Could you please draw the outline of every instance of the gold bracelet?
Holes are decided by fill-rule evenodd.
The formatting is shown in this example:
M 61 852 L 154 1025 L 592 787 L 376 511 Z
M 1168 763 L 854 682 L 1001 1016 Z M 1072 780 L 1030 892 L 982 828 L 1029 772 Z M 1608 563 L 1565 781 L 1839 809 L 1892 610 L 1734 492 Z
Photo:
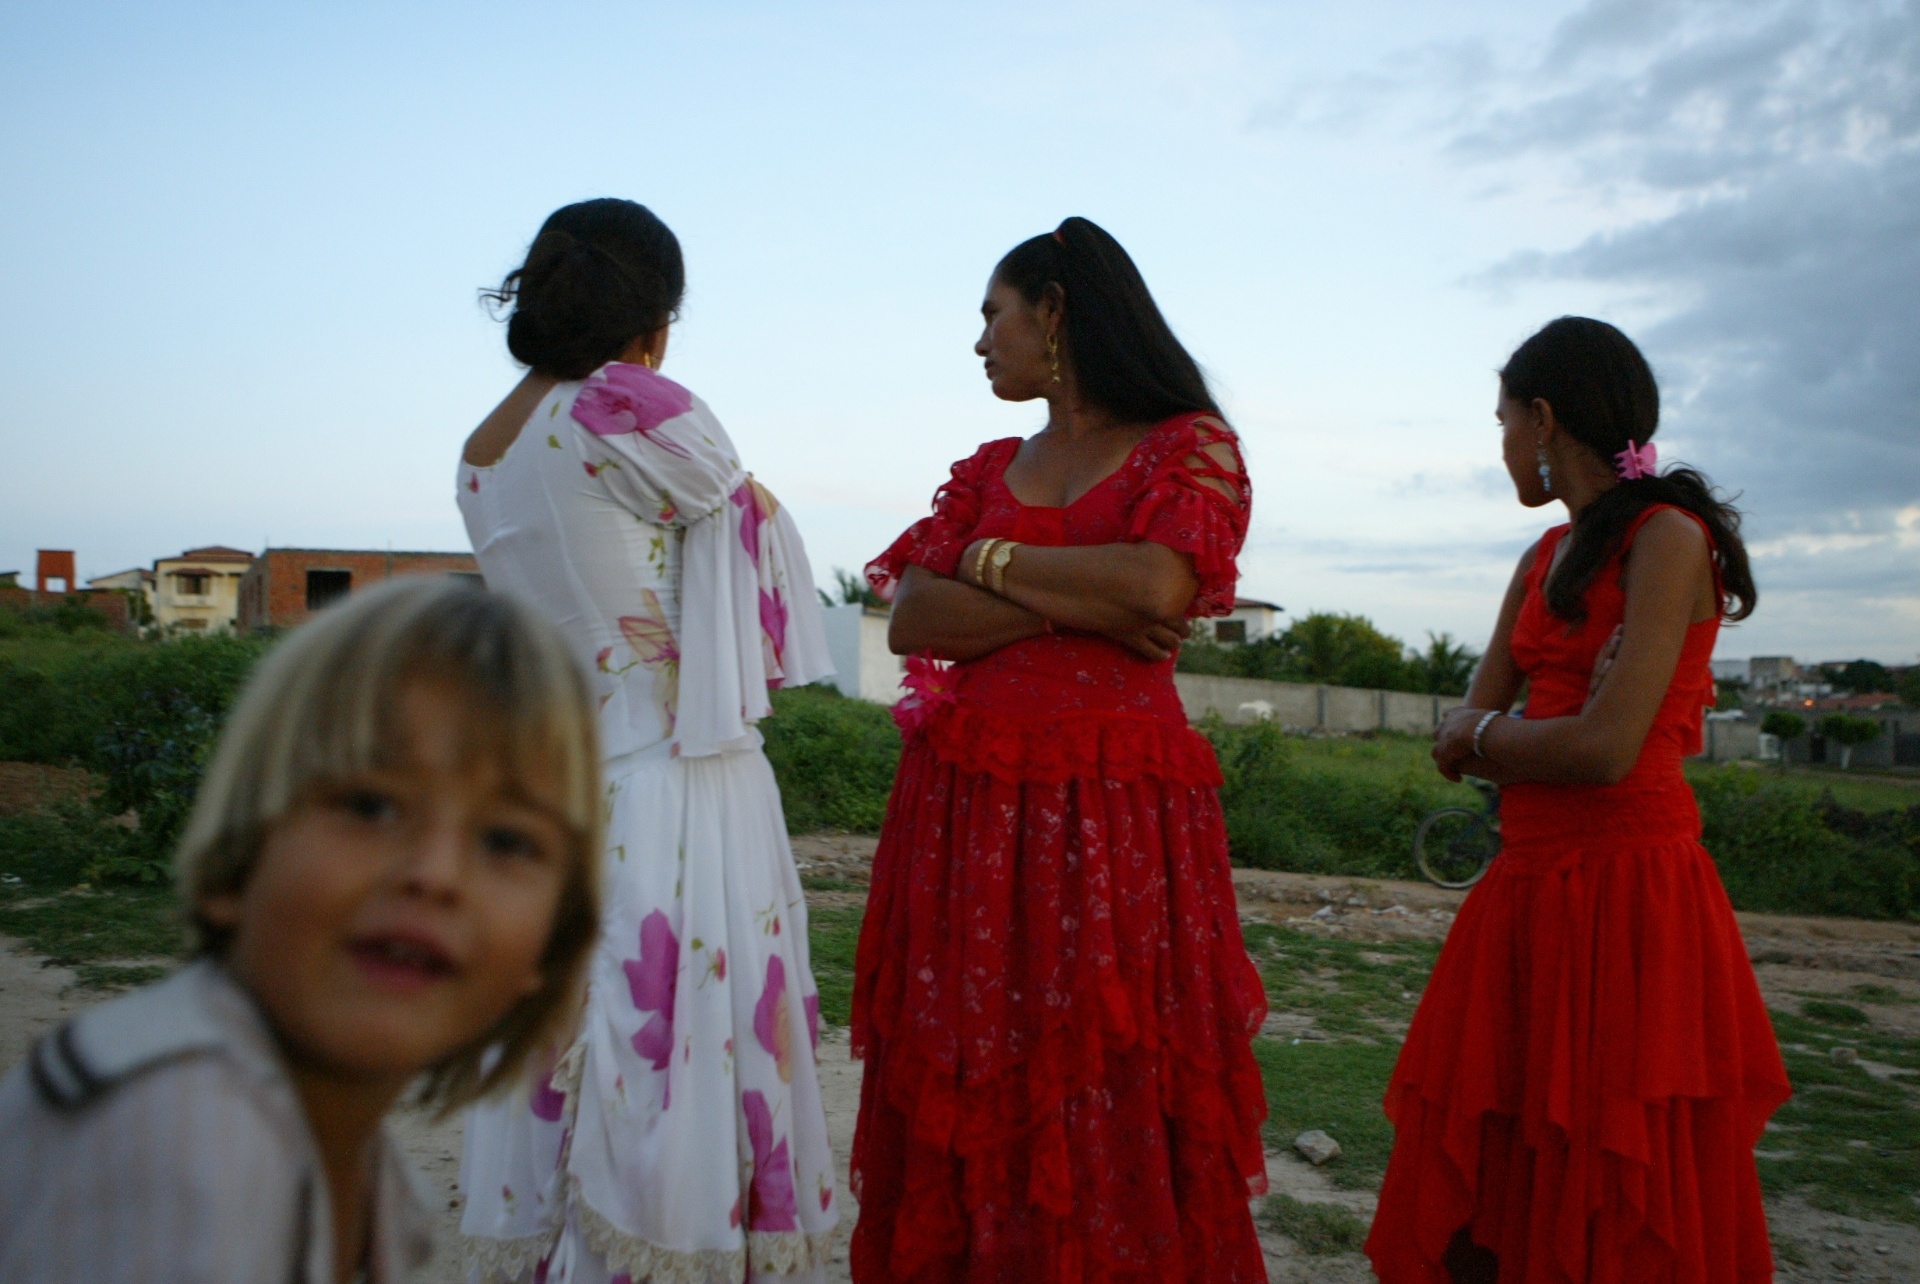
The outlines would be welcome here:
M 1006 596 L 1005 574 L 1014 554 L 1022 545 L 1012 540 L 1004 540 L 997 545 L 988 563 L 992 580 L 992 591 L 997 595 Z
M 984 588 L 988 587 L 986 569 L 987 560 L 996 545 L 1003 541 L 996 539 L 988 539 L 982 543 L 980 551 L 976 557 L 975 570 L 975 581 L 977 586 Z

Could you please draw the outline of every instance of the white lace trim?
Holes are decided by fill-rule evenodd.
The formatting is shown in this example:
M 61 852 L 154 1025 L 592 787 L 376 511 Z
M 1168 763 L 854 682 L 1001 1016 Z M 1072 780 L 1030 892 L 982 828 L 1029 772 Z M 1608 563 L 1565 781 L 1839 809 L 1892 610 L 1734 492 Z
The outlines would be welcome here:
M 790 1274 L 827 1264 L 830 1254 L 832 1233 L 750 1231 L 745 1247 L 732 1249 L 674 1250 L 618 1229 L 585 1200 L 575 1182 L 570 1212 L 589 1247 L 602 1257 L 611 1273 L 627 1272 L 634 1280 L 647 1279 L 649 1284 L 704 1284 L 718 1276 L 737 1282 L 745 1280 L 749 1259 L 755 1274 Z
M 466 1272 L 473 1284 L 511 1284 L 529 1276 L 555 1243 L 556 1235 L 550 1232 L 510 1239 L 461 1235 L 461 1254 Z

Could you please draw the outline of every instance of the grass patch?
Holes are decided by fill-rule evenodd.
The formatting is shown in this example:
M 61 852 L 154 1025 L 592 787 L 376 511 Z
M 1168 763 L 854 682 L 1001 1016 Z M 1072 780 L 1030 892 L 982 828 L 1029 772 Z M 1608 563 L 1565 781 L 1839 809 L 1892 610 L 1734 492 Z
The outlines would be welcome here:
M 74 968 L 82 984 L 94 988 L 115 988 L 144 983 L 165 974 L 166 968 L 149 962 L 126 964 L 123 959 L 148 960 L 179 956 L 184 941 L 171 892 L 129 888 L 100 891 L 72 890 L 48 895 L 10 887 L 0 894 L 0 933 L 20 939 L 32 952 L 44 956 L 50 964 Z
M 1863 983 L 1854 985 L 1848 993 L 1858 1001 L 1883 1005 L 1908 1005 L 1919 1001 L 1890 986 L 1877 983 Z
M 778 780 L 789 833 L 797 834 L 831 830 L 856 833 L 878 833 L 901 751 L 900 737 L 886 707 L 843 696 L 834 688 L 818 685 L 773 692 L 774 716 L 760 723 L 767 756 Z
M 1798 1191 L 1815 1207 L 1851 1215 L 1920 1225 L 1920 1206 L 1912 1196 L 1920 1187 L 1920 1113 L 1912 1089 L 1876 1079 L 1858 1065 L 1834 1065 L 1828 1050 L 1841 1041 L 1858 1049 L 1863 1057 L 1920 1071 L 1920 1040 L 1902 1039 L 1876 1031 L 1850 1032 L 1843 1037 L 1813 1021 L 1775 1012 L 1772 1017 L 1796 1094 L 1773 1116 L 1774 1127 L 1762 1141 L 1759 1171 L 1763 1188 L 1771 1195 Z
M 809 909 L 810 960 L 820 999 L 821 1020 L 826 1025 L 842 1027 L 849 1023 L 854 979 L 854 964 L 863 911 L 857 907 Z
M 1261 1209 L 1260 1221 L 1284 1234 L 1309 1255 L 1325 1255 L 1360 1251 L 1367 1234 L 1367 1226 L 1352 1211 L 1333 1205 L 1304 1203 L 1289 1196 L 1276 1194 L 1267 1198 Z
M 1809 1019 L 1833 1025 L 1856 1027 L 1864 1027 L 1870 1024 L 1869 1018 L 1861 1009 L 1849 1004 L 1819 999 L 1808 999 L 1801 1004 L 1801 1015 Z
M 1268 1144 L 1271 1149 L 1290 1151 L 1294 1137 L 1307 1129 L 1322 1129 L 1341 1144 L 1342 1154 L 1321 1169 L 1338 1187 L 1376 1190 L 1384 1173 L 1394 1134 L 1380 1106 L 1384 1089 L 1398 1053 L 1398 1046 L 1341 1042 L 1303 1042 L 1296 1045 L 1264 1037 L 1255 1041 L 1254 1053 L 1265 1080 L 1269 1111 Z
M 1291 928 L 1253 923 L 1244 927 L 1248 948 L 1260 967 L 1272 1010 L 1310 1016 L 1328 1040 L 1257 1039 L 1253 1048 L 1265 1082 L 1269 1112 L 1268 1145 L 1286 1151 L 1300 1132 L 1318 1127 L 1340 1142 L 1342 1154 L 1322 1169 L 1339 1186 L 1355 1189 L 1377 1189 L 1392 1146 L 1392 1131 L 1380 1104 L 1399 1049 L 1400 1037 L 1436 960 L 1439 946 L 1425 942 L 1360 943 L 1322 939 Z

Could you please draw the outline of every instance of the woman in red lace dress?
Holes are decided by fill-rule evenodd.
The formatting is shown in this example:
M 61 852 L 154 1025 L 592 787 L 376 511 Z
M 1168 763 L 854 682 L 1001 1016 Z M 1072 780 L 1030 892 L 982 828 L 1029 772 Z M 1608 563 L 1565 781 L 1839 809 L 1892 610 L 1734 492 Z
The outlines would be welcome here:
M 1691 469 L 1654 470 L 1659 392 L 1642 355 L 1621 331 L 1597 321 L 1562 317 L 1519 347 L 1501 374 L 1505 461 L 1525 506 L 1564 501 L 1571 515 L 1522 558 L 1466 704 L 1444 722 L 1433 756 L 1451 779 L 1465 773 L 1503 783 L 1503 851 L 1461 909 L 1408 1034 L 1386 1096 L 1397 1137 L 1367 1249 L 1383 1284 L 1465 1281 L 1696 1284 L 1770 1280 L 1773 1267 L 1752 1149 L 1768 1116 L 1790 1093 L 1782 1061 L 1726 895 L 1700 836 L 1700 818 L 1680 763 L 1700 748 L 1703 709 L 1715 699 L 1708 664 L 1722 618 L 1745 618 L 1756 599 L 1735 512 Z M 1505 716 L 1525 680 L 1530 686 L 1524 717 Z
M 852 1173 L 861 1208 L 852 1246 L 852 1277 L 859 1283 L 1265 1281 L 1247 1198 L 1264 1187 L 1263 1090 L 1249 1044 L 1265 1013 L 1264 995 L 1239 931 L 1211 746 L 1188 727 L 1171 675 L 1187 618 L 1230 611 L 1250 496 L 1235 439 L 1122 247 L 1089 221 L 1072 219 L 1010 251 L 990 281 L 978 351 L 998 397 L 1049 401 L 1048 425 L 1033 438 L 992 441 L 956 465 L 924 518 L 867 569 L 875 588 L 895 601 L 890 640 L 898 653 L 957 661 L 943 674 L 916 657 L 917 691 L 900 711 L 906 742 L 879 847 L 858 955 L 852 1037 L 866 1064 Z

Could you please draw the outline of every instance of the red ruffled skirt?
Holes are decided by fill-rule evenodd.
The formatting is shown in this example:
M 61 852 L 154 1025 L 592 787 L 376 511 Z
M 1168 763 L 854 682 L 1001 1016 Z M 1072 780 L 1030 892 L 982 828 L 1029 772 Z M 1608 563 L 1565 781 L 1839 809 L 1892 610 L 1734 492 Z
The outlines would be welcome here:
M 1397 1136 L 1367 1249 L 1382 1284 L 1446 1284 L 1443 1256 L 1457 1231 L 1498 1255 L 1501 1284 L 1568 1281 L 1601 1284 L 1717 1284 L 1772 1279 L 1771 1253 L 1752 1150 L 1767 1118 L 1791 1093 L 1778 1047 L 1718 872 L 1698 840 L 1698 812 L 1676 765 L 1666 788 L 1598 801 L 1594 791 L 1516 786 L 1502 802 L 1506 848 L 1459 913 L 1403 1047 L 1385 1102 Z
M 1037 781 L 943 760 L 917 735 L 902 754 L 859 946 L 853 1012 L 854 1051 L 866 1061 L 852 1169 L 861 1209 L 852 1244 L 852 1276 L 859 1283 L 1265 1281 L 1266 1275 L 1247 1200 L 1264 1189 L 1263 1086 L 1249 1045 L 1266 1012 L 1263 988 L 1243 945 L 1229 871 L 1225 829 L 1213 783 L 1110 773 Z M 1217 782 L 1212 756 L 1171 745 L 1142 751 L 1145 765 L 1189 758 Z M 1194 734 L 1181 724 L 1163 733 L 1177 740 Z

